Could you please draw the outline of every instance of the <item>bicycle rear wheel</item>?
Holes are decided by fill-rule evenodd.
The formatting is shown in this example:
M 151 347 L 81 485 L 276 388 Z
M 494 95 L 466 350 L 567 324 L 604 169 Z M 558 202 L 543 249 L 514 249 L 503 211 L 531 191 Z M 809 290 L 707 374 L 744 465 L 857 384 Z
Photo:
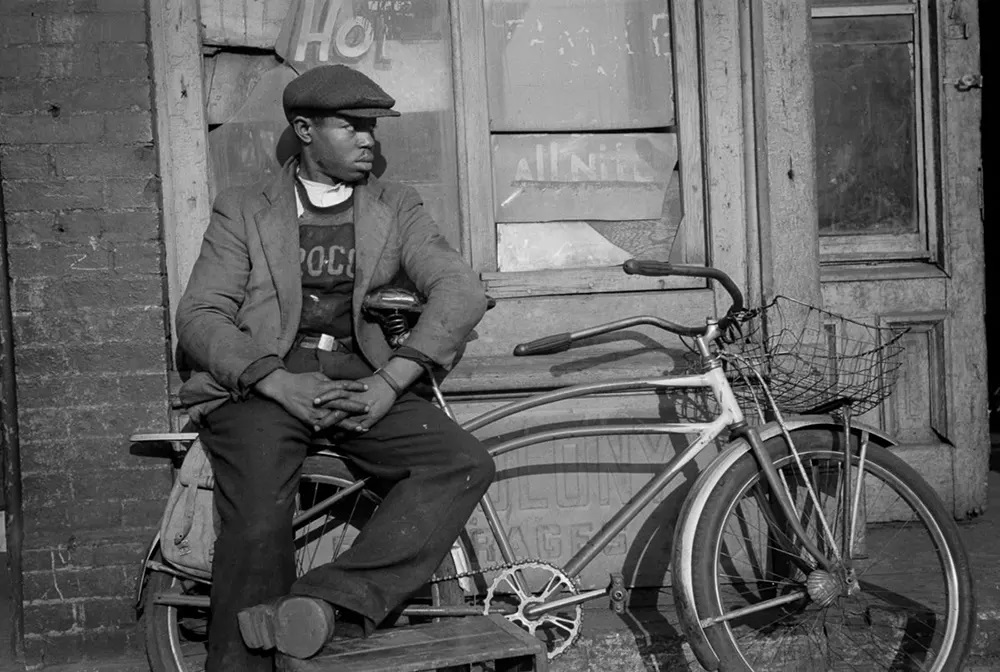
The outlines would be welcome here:
M 297 573 L 301 575 L 318 565 L 331 561 L 350 547 L 359 532 L 379 504 L 379 497 L 367 488 L 357 487 L 358 479 L 341 459 L 321 455 L 309 457 L 304 463 L 296 505 L 296 518 L 301 518 L 295 528 L 296 561 Z M 145 592 L 143 614 L 147 653 L 153 672 L 203 672 L 206 659 L 209 583 L 182 578 L 159 571 L 152 571 Z M 425 594 L 414 598 L 436 606 L 459 604 L 464 598 L 456 580 L 430 586 Z M 182 595 L 191 598 L 192 606 L 157 605 L 154 598 L 159 594 Z M 447 555 L 438 571 L 442 575 L 454 575 L 454 561 Z M 323 504 L 326 500 L 349 489 L 350 493 L 332 504 Z
M 959 670 L 967 654 L 973 633 L 974 611 L 971 571 L 956 525 L 930 486 L 908 465 L 881 446 L 868 445 L 850 559 L 844 560 L 849 572 L 826 572 L 796 539 L 753 455 L 748 452 L 719 482 L 706 503 L 692 549 L 693 591 L 702 628 L 719 657 L 722 670 L 789 670 Z M 814 428 L 792 432 L 804 469 L 804 475 L 782 436 L 765 444 L 786 486 L 808 536 L 829 558 L 845 557 L 852 515 L 845 515 L 843 431 Z M 851 493 L 858 484 L 858 435 L 852 436 Z M 814 489 L 820 506 L 813 505 L 806 482 Z M 822 529 L 820 512 L 827 521 L 830 535 Z M 708 624 L 706 620 L 727 615 L 727 619 Z M 772 605 L 752 612 L 766 601 Z

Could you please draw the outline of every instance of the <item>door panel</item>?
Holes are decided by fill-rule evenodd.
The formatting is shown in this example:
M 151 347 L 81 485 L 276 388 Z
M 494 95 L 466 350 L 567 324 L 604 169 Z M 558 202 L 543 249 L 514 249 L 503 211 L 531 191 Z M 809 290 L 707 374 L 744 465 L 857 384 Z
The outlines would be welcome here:
M 902 341 L 906 348 L 895 391 L 882 407 L 864 419 L 882 426 L 901 441 L 900 454 L 927 476 L 959 518 L 975 513 L 984 505 L 989 452 L 984 321 L 984 265 L 979 188 L 981 89 L 961 91 L 954 84 L 963 74 L 978 73 L 979 51 L 977 6 L 973 0 L 920 0 L 879 6 L 883 10 L 912 18 L 910 77 L 914 83 L 907 97 L 896 97 L 897 106 L 908 100 L 915 107 L 879 118 L 877 107 L 864 119 L 865 138 L 854 138 L 859 152 L 817 156 L 818 175 L 828 177 L 818 190 L 834 196 L 838 187 L 833 169 L 842 163 L 840 176 L 861 174 L 880 152 L 880 143 L 898 145 L 901 137 L 915 138 L 904 167 L 895 177 L 908 174 L 917 205 L 913 227 L 882 230 L 875 205 L 852 212 L 852 222 L 871 214 L 872 222 L 861 222 L 855 235 L 841 227 L 835 235 L 821 238 L 824 308 L 907 331 Z M 814 67 L 819 61 L 827 71 L 836 49 L 829 45 L 829 12 L 845 13 L 840 26 L 851 26 L 851 6 L 840 2 L 833 8 L 814 4 L 813 31 L 824 30 L 814 52 Z M 817 83 L 817 147 L 845 147 L 836 125 L 822 125 L 819 118 L 837 119 L 836 98 L 824 94 Z M 863 193 L 904 193 L 900 184 L 879 185 L 879 175 L 869 175 Z M 820 221 L 834 221 L 839 213 L 822 210 L 836 199 L 820 199 Z M 882 66 L 873 63 L 868 74 L 854 62 L 852 76 L 865 81 Z M 850 33 L 837 33 L 836 42 L 851 43 Z M 870 21 L 852 24 L 870 29 Z M 872 10 L 859 3 L 859 13 Z

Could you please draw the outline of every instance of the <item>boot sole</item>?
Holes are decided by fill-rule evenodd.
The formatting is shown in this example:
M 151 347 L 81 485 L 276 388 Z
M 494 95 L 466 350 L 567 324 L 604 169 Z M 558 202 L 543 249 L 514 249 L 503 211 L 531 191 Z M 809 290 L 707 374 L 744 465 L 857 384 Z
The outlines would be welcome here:
M 297 658 L 308 658 L 320 651 L 334 633 L 334 611 L 332 606 L 322 600 L 301 596 L 293 596 L 281 600 L 276 604 L 262 604 L 239 611 L 238 618 L 241 635 L 248 648 L 263 649 L 275 649 L 284 654 Z

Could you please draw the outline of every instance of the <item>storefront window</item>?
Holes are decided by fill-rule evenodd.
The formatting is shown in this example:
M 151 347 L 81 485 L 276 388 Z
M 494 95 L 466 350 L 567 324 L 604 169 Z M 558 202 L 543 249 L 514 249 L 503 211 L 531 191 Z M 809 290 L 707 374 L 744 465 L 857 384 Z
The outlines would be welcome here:
M 516 0 L 485 0 L 487 80 L 496 236 L 496 267 L 501 272 L 614 266 L 631 257 L 670 259 L 684 218 L 678 164 L 678 127 L 674 96 L 674 58 L 668 1 L 545 0 L 529 3 Z
M 929 251 L 926 188 L 932 160 L 922 118 L 924 82 L 923 11 L 916 2 L 847 3 L 822 0 L 814 4 L 812 28 L 814 48 L 815 97 L 819 225 L 824 252 L 836 255 L 878 254 L 919 256 Z

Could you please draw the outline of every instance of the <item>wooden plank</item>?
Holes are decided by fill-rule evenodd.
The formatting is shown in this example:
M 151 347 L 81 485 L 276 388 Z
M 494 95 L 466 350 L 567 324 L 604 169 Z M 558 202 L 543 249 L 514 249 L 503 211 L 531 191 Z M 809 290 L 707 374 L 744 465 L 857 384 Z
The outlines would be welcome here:
M 173 324 L 177 305 L 198 252 L 211 209 L 207 159 L 201 55 L 197 0 L 152 0 L 150 7 L 151 37 L 159 164 L 162 182 L 163 222 L 168 283 L 169 329 L 173 342 Z
M 747 260 L 755 265 L 759 262 L 749 246 L 748 227 L 756 226 L 747 215 L 756 212 L 747 193 L 748 186 L 747 169 L 752 174 L 752 148 L 748 150 L 744 126 L 741 45 L 736 36 L 741 34 L 738 4 L 723 0 L 707 0 L 701 4 L 700 22 L 704 43 L 712 43 L 712 49 L 700 49 L 703 89 L 705 165 L 704 189 L 707 203 L 706 223 L 710 242 L 709 263 L 730 275 L 752 305 L 759 304 L 759 282 L 752 282 Z M 728 306 L 728 294 L 717 284 L 712 287 L 716 294 L 716 303 L 724 311 Z
M 766 198 L 767 212 L 760 215 L 762 281 L 765 297 L 782 294 L 813 304 L 820 301 L 819 283 L 818 224 L 815 175 L 814 106 L 808 4 L 797 0 L 758 0 L 752 4 L 751 19 L 755 25 L 754 44 L 754 66 L 762 86 L 755 86 L 758 120 L 766 125 L 766 140 L 756 148 L 759 154 L 758 175 L 766 180 L 760 184 L 759 198 Z
M 895 4 L 880 4 L 844 6 L 813 6 L 811 14 L 813 18 L 843 17 L 848 16 L 854 17 L 867 16 L 900 15 L 914 14 L 916 10 L 915 4 Z
M 371 637 L 337 640 L 327 646 L 321 654 L 308 660 L 299 660 L 278 655 L 277 668 L 284 672 L 320 672 L 349 669 L 355 672 L 416 672 L 449 666 L 524 658 L 535 660 L 540 650 L 544 651 L 544 644 L 527 633 L 503 627 L 497 620 L 483 616 L 442 619 L 438 622 L 376 631 Z
M 489 116 L 485 75 L 486 52 L 483 31 L 483 3 L 449 0 L 452 30 L 453 68 L 457 137 L 459 196 L 459 209 L 463 233 L 462 249 L 476 270 L 488 272 L 497 270 L 496 237 L 493 219 L 493 182 L 490 145 Z
M 680 259 L 681 263 L 696 264 L 705 263 L 707 241 L 704 212 L 704 183 L 706 175 L 702 163 L 702 134 L 701 93 L 699 71 L 699 61 L 698 18 L 695 3 L 675 2 L 671 4 L 670 18 L 673 35 L 673 57 L 676 113 L 680 140 L 679 162 L 681 182 L 684 224 L 679 242 L 683 245 Z
M 856 263 L 836 265 L 824 265 L 821 269 L 821 279 L 823 283 L 848 282 L 855 282 L 865 280 L 881 280 L 922 279 L 931 278 L 944 279 L 948 276 L 938 265 L 915 261 L 901 261 L 894 263 Z
M 705 282 L 696 278 L 672 277 L 651 278 L 642 276 L 629 276 L 623 273 L 620 266 L 604 268 L 568 269 L 483 274 L 482 278 L 486 284 L 487 293 L 496 298 L 510 298 L 528 296 L 547 296 L 565 294 L 595 294 L 603 292 L 677 289 L 703 287 Z
M 294 0 L 200 0 L 205 44 L 216 46 L 243 47 L 266 49 L 273 47 L 281 28 L 282 23 Z
M 948 438 L 955 447 L 955 514 L 962 517 L 981 511 L 986 501 L 986 478 L 989 468 L 988 400 L 985 331 L 983 327 L 985 270 L 986 266 L 979 184 L 981 165 L 982 88 L 961 92 L 951 85 L 941 84 L 940 97 L 942 108 L 939 120 L 942 139 L 942 209 L 946 216 L 942 229 L 947 232 L 946 268 L 951 272 L 953 290 L 949 294 L 948 309 L 954 315 L 947 328 L 946 343 L 949 397 L 948 415 L 953 434 Z M 940 74 L 946 79 L 956 79 L 967 72 L 980 72 L 980 17 L 976 0 L 956 0 L 948 5 L 947 17 L 940 13 L 937 21 Z M 966 24 L 969 36 L 966 40 L 946 39 L 949 30 L 960 24 Z

